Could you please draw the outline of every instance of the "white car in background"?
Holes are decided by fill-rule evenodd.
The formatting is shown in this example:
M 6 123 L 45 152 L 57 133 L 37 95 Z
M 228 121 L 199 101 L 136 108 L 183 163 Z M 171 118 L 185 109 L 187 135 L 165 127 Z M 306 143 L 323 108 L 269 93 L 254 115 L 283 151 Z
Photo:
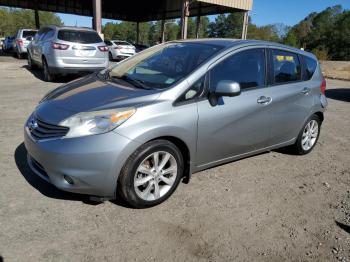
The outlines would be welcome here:
M 122 60 L 128 57 L 132 56 L 136 53 L 135 48 L 136 47 L 126 41 L 116 40 L 106 40 L 105 43 L 108 46 L 109 50 L 109 59 L 112 60 Z

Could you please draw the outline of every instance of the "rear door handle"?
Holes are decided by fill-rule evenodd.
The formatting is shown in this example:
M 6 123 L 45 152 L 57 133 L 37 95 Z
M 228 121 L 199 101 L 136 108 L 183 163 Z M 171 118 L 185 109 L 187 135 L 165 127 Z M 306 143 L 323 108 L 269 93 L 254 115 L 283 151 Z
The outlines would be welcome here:
M 269 104 L 272 102 L 272 98 L 270 97 L 262 96 L 258 98 L 257 101 L 258 104 L 268 105 Z
M 304 88 L 301 92 L 302 94 L 307 95 L 310 93 L 310 89 L 308 88 Z

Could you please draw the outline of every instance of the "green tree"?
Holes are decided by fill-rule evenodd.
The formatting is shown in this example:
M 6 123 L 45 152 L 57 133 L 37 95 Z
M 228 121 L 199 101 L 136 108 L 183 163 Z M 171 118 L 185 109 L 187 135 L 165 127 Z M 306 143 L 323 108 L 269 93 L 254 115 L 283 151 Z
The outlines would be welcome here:
M 33 10 L 20 9 L 6 8 L 0 8 L 0 31 L 5 35 L 14 35 L 18 29 L 23 28 L 35 28 L 35 19 Z M 55 14 L 50 12 L 44 12 L 40 11 L 39 14 L 40 22 L 41 26 L 48 25 L 63 25 L 63 23 L 59 17 Z

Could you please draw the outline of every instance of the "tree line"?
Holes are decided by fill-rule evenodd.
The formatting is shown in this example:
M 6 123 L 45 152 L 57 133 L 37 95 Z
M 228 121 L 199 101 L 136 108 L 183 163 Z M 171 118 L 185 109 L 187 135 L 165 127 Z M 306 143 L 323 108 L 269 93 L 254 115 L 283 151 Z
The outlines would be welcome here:
M 249 18 L 248 39 L 256 39 L 277 42 L 293 46 L 297 48 L 303 48 L 316 54 L 320 59 L 345 60 L 350 60 L 350 10 L 345 10 L 339 5 L 327 8 L 319 13 L 313 12 L 297 24 L 291 27 L 281 24 L 273 24 L 262 26 L 255 25 Z M 209 37 L 220 38 L 241 38 L 241 34 L 243 19 L 243 13 L 232 13 L 228 14 L 220 14 L 211 22 L 208 17 L 201 17 L 199 29 L 199 38 Z M 18 28 L 35 28 L 34 12 L 30 10 L 4 8 L 0 8 L 0 34 L 5 35 L 14 35 Z M 106 39 L 114 39 L 125 40 L 134 43 L 136 42 L 136 23 L 122 21 L 124 22 L 108 22 L 103 26 L 102 31 Z M 159 21 L 139 23 L 139 43 L 149 45 L 153 45 L 161 41 L 161 22 Z M 165 41 L 177 40 L 180 36 L 180 25 L 179 20 L 167 20 L 164 33 Z M 39 12 L 41 26 L 50 24 L 63 25 L 62 21 L 56 14 L 48 12 Z M 196 38 L 196 18 L 189 18 L 188 23 L 188 38 Z
M 19 28 L 35 28 L 35 22 L 34 11 L 26 9 L 6 8 L 0 8 L 0 35 L 5 36 L 12 36 L 16 33 Z M 47 25 L 63 25 L 63 23 L 59 16 L 53 13 L 49 12 L 45 12 L 39 11 L 40 22 L 42 26 Z

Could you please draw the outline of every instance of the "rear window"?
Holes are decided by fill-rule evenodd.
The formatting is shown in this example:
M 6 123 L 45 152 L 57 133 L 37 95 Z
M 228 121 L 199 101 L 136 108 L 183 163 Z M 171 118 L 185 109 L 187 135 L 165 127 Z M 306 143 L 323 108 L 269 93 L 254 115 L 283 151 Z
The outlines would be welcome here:
M 121 41 L 114 41 L 114 44 L 119 45 L 132 45 L 128 43 L 129 42 Z
M 86 44 L 100 43 L 102 40 L 100 36 L 95 32 L 91 31 L 87 31 L 69 30 L 60 30 L 58 33 L 58 39 L 65 41 Z
M 38 32 L 36 31 L 31 31 L 25 30 L 27 31 L 23 31 L 22 36 L 23 38 L 32 37 Z
M 279 50 L 273 50 L 272 54 L 273 58 L 274 76 L 274 83 L 278 84 L 281 83 L 285 83 L 302 80 L 301 79 L 301 69 L 299 59 L 297 54 L 285 51 Z
M 303 59 L 304 57 L 305 66 L 305 70 L 303 80 L 310 80 L 315 72 L 315 71 L 317 67 L 317 61 L 314 59 L 304 56 Z

